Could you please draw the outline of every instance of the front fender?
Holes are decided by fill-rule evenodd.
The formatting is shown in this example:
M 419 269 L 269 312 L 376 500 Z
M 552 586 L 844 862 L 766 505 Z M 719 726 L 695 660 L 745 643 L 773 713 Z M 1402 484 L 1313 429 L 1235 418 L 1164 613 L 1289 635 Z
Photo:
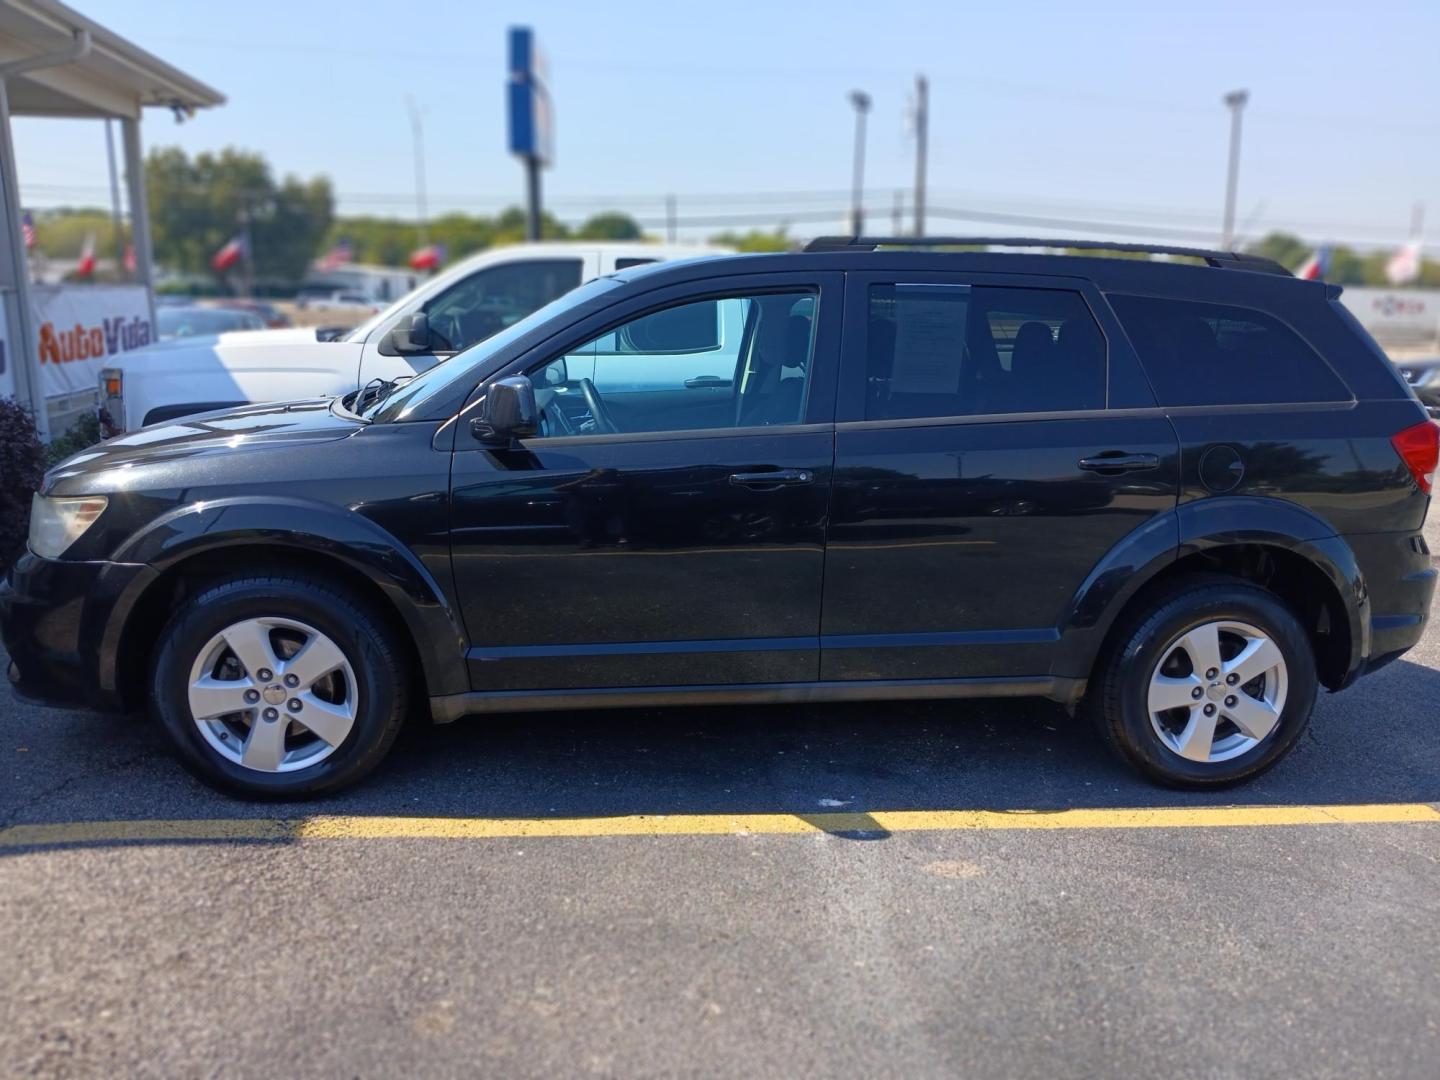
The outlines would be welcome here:
M 429 569 L 411 550 L 374 521 L 346 509 L 294 499 L 261 498 L 254 496 L 184 505 L 160 517 L 125 542 L 112 558 L 118 562 L 146 564 L 157 573 L 138 584 L 144 590 L 192 557 L 234 548 L 237 566 L 257 556 L 257 548 L 297 551 L 334 561 L 359 574 L 378 588 L 400 617 L 416 644 L 430 694 L 459 693 L 470 689 L 464 663 L 465 639 L 458 617 L 434 572 L 448 575 L 448 566 Z M 125 620 L 140 601 L 139 592 L 117 607 Z M 113 627 L 116 647 L 124 627 Z

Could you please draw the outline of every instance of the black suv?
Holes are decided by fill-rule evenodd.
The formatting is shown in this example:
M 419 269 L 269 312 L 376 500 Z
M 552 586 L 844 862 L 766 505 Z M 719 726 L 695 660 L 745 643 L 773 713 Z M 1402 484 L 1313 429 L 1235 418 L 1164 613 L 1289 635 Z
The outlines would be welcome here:
M 192 771 L 231 792 L 288 797 L 339 788 L 373 769 L 412 710 L 444 722 L 472 713 L 690 703 L 1041 696 L 1093 715 L 1104 737 L 1146 775 L 1169 784 L 1214 788 L 1259 774 L 1295 744 L 1321 687 L 1337 690 L 1415 645 L 1426 622 L 1436 574 L 1422 535 L 1440 431 L 1373 342 L 1337 302 L 1338 287 L 1294 279 L 1272 262 L 1230 253 L 1167 249 L 1170 261 L 915 248 L 915 241 L 835 240 L 795 254 L 713 258 L 635 269 L 589 283 L 482 343 L 415 377 L 339 399 L 242 408 L 152 427 L 83 452 L 51 471 L 34 505 L 30 543 L 0 599 L 10 678 L 23 696 L 117 709 L 148 702 Z M 954 238 L 938 245 L 1055 243 Z

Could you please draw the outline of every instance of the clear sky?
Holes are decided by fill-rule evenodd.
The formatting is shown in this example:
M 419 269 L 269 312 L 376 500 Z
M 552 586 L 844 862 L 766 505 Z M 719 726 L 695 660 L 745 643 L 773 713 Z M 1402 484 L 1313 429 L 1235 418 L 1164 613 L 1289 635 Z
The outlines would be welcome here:
M 904 117 L 916 72 L 931 79 L 931 205 L 1109 222 L 1160 222 L 1174 229 L 1219 230 L 1228 128 L 1223 92 L 1248 87 L 1238 218 L 1250 233 L 1288 225 L 1312 239 L 1400 240 L 1416 200 L 1429 203 L 1431 236 L 1440 236 L 1440 2 L 1331 4 L 1321 0 L 1086 3 L 786 2 L 416 0 L 412 2 L 70 0 L 83 12 L 227 94 L 228 104 L 177 127 L 162 111 L 147 114 L 144 140 L 199 150 L 232 144 L 264 152 L 278 172 L 330 175 L 344 211 L 413 216 L 414 176 L 406 96 L 423 106 L 431 208 L 488 211 L 521 198 L 521 170 L 506 154 L 503 103 L 506 27 L 533 25 L 551 62 L 558 159 L 545 182 L 555 210 L 571 217 L 612 201 L 641 217 L 661 217 L 665 193 L 676 193 L 681 216 L 841 209 L 850 180 L 853 116 L 846 95 L 855 87 L 872 94 L 867 177 L 872 212 L 889 211 L 894 190 L 912 184 L 913 148 Z M 16 122 L 20 179 L 29 204 L 104 203 L 105 155 L 98 124 L 30 120 Z M 1016 227 L 931 221 L 931 230 L 1017 232 Z M 833 231 L 829 224 L 806 224 L 797 233 Z

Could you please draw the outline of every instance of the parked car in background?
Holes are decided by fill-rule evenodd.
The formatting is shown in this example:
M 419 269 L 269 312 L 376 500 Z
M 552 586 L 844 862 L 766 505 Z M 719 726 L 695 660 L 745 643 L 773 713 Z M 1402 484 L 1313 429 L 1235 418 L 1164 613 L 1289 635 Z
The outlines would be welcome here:
M 1405 380 L 1413 389 L 1421 401 L 1431 407 L 1440 408 L 1440 356 L 1395 361 L 1395 366 Z
M 383 307 L 410 293 L 422 283 L 427 275 L 414 269 L 349 263 L 344 265 L 325 268 L 313 268 L 306 276 L 296 297 L 296 304 L 303 309 L 318 300 L 332 299 L 340 295 L 355 297 Z
M 298 309 L 304 311 L 348 311 L 375 312 L 381 310 L 383 303 L 362 293 L 342 290 L 300 292 L 295 301 Z
M 293 325 L 292 320 L 273 303 L 254 299 L 226 298 L 209 301 L 209 306 L 225 309 L 248 311 L 260 318 L 266 328 L 275 329 L 287 328 Z
M 164 343 L 153 348 L 120 354 L 99 376 L 101 423 L 110 436 L 164 420 L 238 404 L 347 393 L 376 379 L 391 380 L 417 373 L 506 328 L 588 279 L 646 263 L 724 253 L 717 248 L 636 243 L 547 243 L 490 249 L 461 261 L 353 329 L 336 335 L 330 328 L 297 328 Z
M 1104 740 L 1143 774 L 1165 784 L 1207 789 L 1244 781 L 1277 763 L 1302 735 L 1320 689 L 1339 690 L 1406 653 L 1423 635 L 1437 576 L 1422 530 L 1440 453 L 1440 429 L 1328 287 L 1258 257 L 1170 248 L 1205 264 L 1021 253 L 893 251 L 839 239 L 797 254 L 694 260 L 600 277 L 490 336 L 496 291 L 484 279 L 455 282 L 398 316 L 388 336 L 441 335 L 456 358 L 326 400 L 256 405 L 156 427 L 94 447 L 50 470 L 34 505 L 29 546 L 0 597 L 0 623 L 16 688 L 49 701 L 115 708 L 149 703 L 183 763 L 208 782 L 243 795 L 296 798 L 352 784 L 380 763 L 412 709 L 442 722 L 473 713 L 682 704 L 1043 697 L 1093 717 Z
M 236 331 L 264 330 L 266 324 L 259 315 L 249 311 L 227 309 L 201 305 L 175 306 L 158 306 L 156 312 L 158 337 L 161 342 L 224 334 Z

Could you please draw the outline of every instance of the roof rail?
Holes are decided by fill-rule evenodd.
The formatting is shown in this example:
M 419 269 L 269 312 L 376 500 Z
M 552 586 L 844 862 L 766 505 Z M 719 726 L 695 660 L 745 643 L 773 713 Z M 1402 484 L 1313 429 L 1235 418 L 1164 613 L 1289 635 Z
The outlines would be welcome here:
M 817 238 L 806 245 L 805 252 L 822 252 L 872 250 L 882 247 L 923 247 L 984 246 L 1027 248 L 1061 248 L 1103 251 L 1115 251 L 1185 256 L 1200 259 L 1212 267 L 1241 269 L 1290 276 L 1290 271 L 1271 259 L 1239 252 L 1115 241 L 1074 240 L 1049 238 L 927 236 L 923 237 L 854 237 L 833 236 Z

